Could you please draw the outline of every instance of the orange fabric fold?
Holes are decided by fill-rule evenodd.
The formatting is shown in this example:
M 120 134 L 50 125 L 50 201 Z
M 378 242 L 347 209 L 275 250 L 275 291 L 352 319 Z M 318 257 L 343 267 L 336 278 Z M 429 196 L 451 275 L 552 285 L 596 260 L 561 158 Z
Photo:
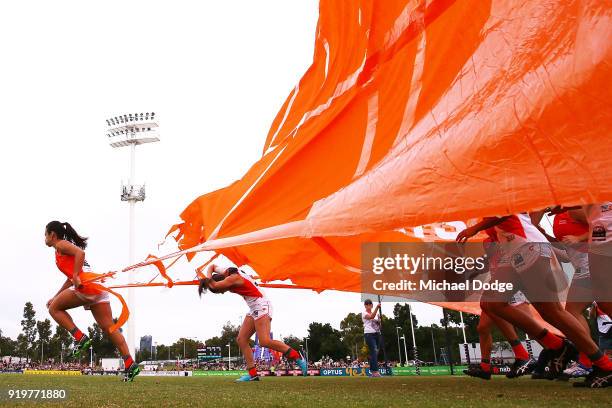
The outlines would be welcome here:
M 147 261 L 151 261 L 151 263 L 149 264 L 156 266 L 159 271 L 159 272 L 166 281 L 166 285 L 170 288 L 174 285 L 174 283 L 167 273 L 167 268 L 159 258 L 153 255 L 149 255 L 146 259 Z M 171 266 L 181 257 L 177 257 L 170 265 Z
M 511 214 L 543 208 L 554 204 L 571 205 L 612 200 L 611 154 L 601 154 L 612 150 L 612 113 L 607 105 L 612 74 L 612 43 L 608 40 L 612 9 L 599 0 L 554 0 L 519 2 L 512 0 L 391 0 L 378 2 L 321 0 L 312 64 L 289 93 L 262 143 L 262 155 L 241 178 L 228 186 L 196 197 L 180 214 L 181 222 L 169 229 L 190 261 L 198 251 L 215 251 L 238 265 L 251 265 L 263 282 L 288 279 L 293 285 L 321 290 L 361 291 L 360 247 L 363 242 L 398 242 L 447 240 L 470 220 L 486 216 Z M 458 310 L 478 312 L 478 306 L 448 303 L 444 306 Z M 123 270 L 131 269 L 164 260 L 156 257 Z

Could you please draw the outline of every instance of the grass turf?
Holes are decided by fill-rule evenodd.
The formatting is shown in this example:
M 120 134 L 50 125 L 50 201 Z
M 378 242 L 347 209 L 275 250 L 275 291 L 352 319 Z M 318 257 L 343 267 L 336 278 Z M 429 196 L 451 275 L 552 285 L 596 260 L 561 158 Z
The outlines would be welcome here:
M 487 381 L 464 377 L 391 377 L 374 379 L 361 377 L 287 377 L 265 378 L 258 382 L 235 384 L 232 377 L 139 377 L 132 383 L 123 383 L 116 377 L 96 377 L 89 376 L 67 377 L 47 375 L 0 375 L 0 391 L 6 395 L 6 389 L 65 389 L 68 393 L 67 400 L 60 402 L 8 402 L 0 397 L 0 406 L 10 406 L 115 407 L 133 406 L 144 407 L 192 406 L 245 407 L 277 406 L 298 407 L 357 407 L 364 406 L 405 407 L 409 405 L 421 407 L 480 407 L 484 406 L 507 407 L 573 407 L 608 406 L 612 392 L 612 388 L 596 390 L 575 388 L 566 382 L 526 379 L 509 380 L 500 377 Z

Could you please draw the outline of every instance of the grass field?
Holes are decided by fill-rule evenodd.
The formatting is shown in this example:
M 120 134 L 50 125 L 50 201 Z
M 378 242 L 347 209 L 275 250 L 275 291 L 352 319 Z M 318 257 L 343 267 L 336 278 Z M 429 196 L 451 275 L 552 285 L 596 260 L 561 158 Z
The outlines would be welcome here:
M 143 407 L 195 406 L 238 407 L 284 406 L 291 407 L 398 407 L 414 406 L 421 407 L 512 407 L 600 407 L 609 406 L 612 395 L 612 388 L 597 390 L 573 388 L 569 383 L 541 380 L 496 378 L 487 382 L 465 377 L 390 377 L 377 379 L 342 377 L 287 377 L 265 378 L 257 383 L 234 384 L 232 378 L 190 377 L 138 377 L 134 383 L 121 383 L 117 377 L 98 377 L 84 376 L 74 377 L 15 375 L 0 375 L 0 390 L 6 394 L 6 389 L 67 389 L 68 399 L 59 403 L 45 403 L 39 402 L 21 403 L 0 401 L 0 406 L 10 406 L 115 407 L 134 406 Z

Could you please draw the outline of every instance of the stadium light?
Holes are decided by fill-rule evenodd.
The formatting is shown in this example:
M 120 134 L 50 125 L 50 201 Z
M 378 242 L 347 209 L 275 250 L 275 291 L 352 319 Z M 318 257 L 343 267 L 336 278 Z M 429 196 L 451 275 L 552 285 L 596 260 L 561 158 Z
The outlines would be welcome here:
M 229 343 L 225 346 L 228 347 L 228 370 L 231 370 L 231 350 L 230 343 Z
M 416 373 L 418 375 L 420 375 L 420 370 L 418 362 L 418 354 L 417 347 L 415 339 L 415 335 L 413 322 L 410 304 L 410 302 L 407 303 L 408 307 L 409 317 L 412 335 L 413 347 L 413 352 L 415 361 Z
M 402 335 L 401 338 L 403 340 L 405 356 L 406 366 L 408 365 L 408 357 L 406 343 L 405 335 Z
M 399 360 L 399 365 L 402 366 L 402 361 L 401 350 L 400 341 L 399 330 L 401 330 L 401 327 L 397 327 L 396 325 L 397 342 L 398 346 Z
M 135 185 L 135 171 L 136 147 L 143 144 L 159 142 L 159 127 L 158 122 L 153 120 L 153 115 L 147 120 L 136 123 L 135 118 L 142 115 L 142 113 L 131 114 L 131 113 L 111 117 L 106 120 L 107 129 L 106 134 L 112 148 L 130 147 L 130 174 L 127 185 L 122 183 L 121 190 L 121 201 L 126 201 L 129 205 L 129 264 L 134 264 L 135 232 L 135 203 L 144 201 L 146 193 L 144 184 Z M 127 334 L 127 342 L 131 355 L 135 355 L 135 328 L 136 316 L 134 288 L 128 288 L 128 305 L 131 315 L 128 321 Z M 134 273 L 133 269 L 128 276 L 129 283 L 134 283 Z
M 460 319 L 462 327 L 464 343 L 467 343 L 465 329 L 465 325 L 463 317 L 463 313 L 460 310 Z
M 434 357 L 434 362 L 437 366 L 437 355 L 436 357 L 435 343 L 434 336 L 433 327 L 431 331 L 432 346 Z
M 470 362 L 469 349 L 467 342 L 465 329 L 465 325 L 463 317 L 463 314 L 460 310 L 460 318 L 462 329 L 464 344 L 463 343 L 465 353 L 466 355 L 466 360 L 469 366 Z

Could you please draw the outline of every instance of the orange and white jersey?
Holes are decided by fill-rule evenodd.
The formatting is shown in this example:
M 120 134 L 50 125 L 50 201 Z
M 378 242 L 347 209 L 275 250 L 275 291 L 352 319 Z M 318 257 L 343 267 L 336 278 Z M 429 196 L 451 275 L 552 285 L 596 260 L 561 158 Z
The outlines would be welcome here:
M 75 261 L 75 257 L 71 255 L 65 255 L 57 251 L 55 252 L 56 264 L 58 268 L 68 279 L 72 279 Z M 79 276 L 82 281 L 92 277 L 92 269 L 85 259 Z M 77 290 L 79 293 L 89 295 L 99 295 L 107 292 L 102 292 L 95 288 L 89 287 L 91 286 L 86 284 Z
M 565 212 L 555 215 L 553 223 L 553 232 L 556 239 L 561 240 L 565 237 L 569 235 L 578 236 L 582 235 L 588 232 L 589 230 L 588 224 L 584 224 L 583 222 L 576 220 L 570 216 L 569 212 Z
M 265 297 L 251 276 L 238 269 L 238 273 L 243 280 L 243 284 L 229 289 L 230 292 L 240 295 L 247 300 L 254 298 L 263 298 Z
M 561 242 L 567 235 L 580 236 L 590 231 L 588 225 L 576 220 L 570 216 L 569 212 L 566 212 L 555 215 L 553 225 L 553 232 L 555 237 Z M 586 243 L 580 243 L 572 245 L 564 245 L 566 254 L 575 270 L 574 272 L 573 279 L 585 279 L 590 278 L 588 258 L 588 249 Z
M 251 316 L 255 321 L 266 316 L 272 318 L 272 311 L 273 309 L 270 301 L 264 295 L 251 276 L 238 269 L 238 273 L 243 280 L 243 284 L 239 286 L 230 289 L 230 292 L 235 293 L 242 296 L 250 309 L 246 316 Z
M 508 253 L 512 253 L 526 243 L 532 243 L 536 242 L 540 243 L 547 242 L 546 237 L 532 224 L 530 216 L 526 213 L 520 213 L 515 215 L 511 215 L 502 222 L 494 227 L 496 238 L 503 248 L 504 252 Z

